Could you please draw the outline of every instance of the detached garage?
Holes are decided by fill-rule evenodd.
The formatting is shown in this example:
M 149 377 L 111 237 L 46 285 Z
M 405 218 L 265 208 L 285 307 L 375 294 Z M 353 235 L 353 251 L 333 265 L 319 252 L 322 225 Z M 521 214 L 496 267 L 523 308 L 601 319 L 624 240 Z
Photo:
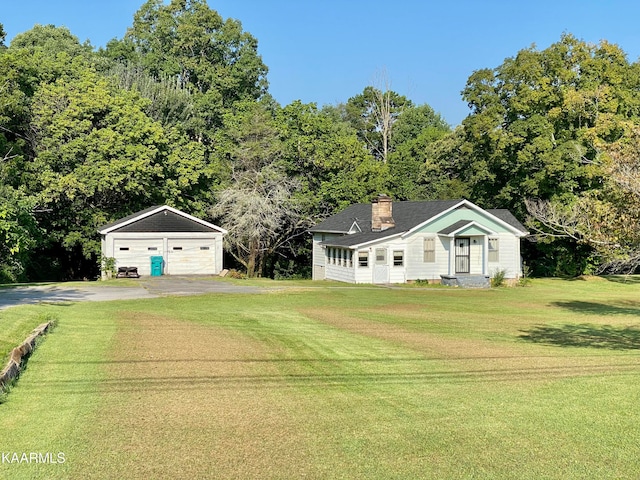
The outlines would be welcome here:
M 162 256 L 162 269 L 155 268 L 153 274 L 178 275 L 205 274 L 219 274 L 222 269 L 223 247 L 222 240 L 227 230 L 168 206 L 155 206 L 136 213 L 99 228 L 103 256 L 115 259 L 116 269 L 124 267 L 137 268 L 139 275 L 152 275 L 152 256 L 156 264 Z M 101 276 L 106 277 L 104 270 Z

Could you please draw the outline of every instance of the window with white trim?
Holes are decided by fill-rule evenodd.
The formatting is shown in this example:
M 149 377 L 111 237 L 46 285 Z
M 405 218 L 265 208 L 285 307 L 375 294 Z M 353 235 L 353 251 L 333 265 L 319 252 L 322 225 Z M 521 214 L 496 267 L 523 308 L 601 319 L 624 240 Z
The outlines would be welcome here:
M 488 238 L 488 262 L 499 262 L 499 238 Z
M 393 265 L 396 266 L 403 266 L 404 260 L 404 251 L 400 250 L 395 250 L 397 251 L 393 251 Z
M 436 246 L 435 237 L 425 237 L 424 240 L 424 247 L 423 261 L 426 263 L 435 263 L 436 260 L 435 255 L 435 248 Z
M 364 267 L 364 268 L 368 267 L 368 263 L 369 253 L 368 251 L 359 251 L 358 254 L 358 266 L 360 267 Z

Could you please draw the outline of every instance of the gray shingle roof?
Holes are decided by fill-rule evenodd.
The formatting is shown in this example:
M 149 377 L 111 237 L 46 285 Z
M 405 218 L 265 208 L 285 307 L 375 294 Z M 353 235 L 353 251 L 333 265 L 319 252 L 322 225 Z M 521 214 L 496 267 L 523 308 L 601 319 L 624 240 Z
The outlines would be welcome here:
M 528 232 L 526 228 L 521 222 L 519 222 L 516 218 L 509 210 L 505 209 L 488 209 L 486 211 L 505 222 L 524 233 L 524 232 Z
M 189 233 L 218 231 L 224 234 L 227 231 L 210 223 L 169 206 L 166 205 L 162 206 L 155 206 L 139 211 L 98 228 L 99 234 L 105 234 L 112 231 L 141 233 L 142 232 L 152 233 L 163 232 L 185 232 Z
M 411 228 L 461 202 L 463 200 L 445 200 L 443 201 L 416 201 L 394 202 L 392 215 L 396 223 L 396 227 L 378 233 L 386 233 L 396 229 L 401 232 Z M 371 222 L 371 204 L 355 204 L 336 214 L 310 229 L 311 232 L 335 233 L 347 233 L 355 220 L 364 231 L 370 230 Z
M 147 213 L 162 207 L 160 205 L 156 205 L 142 210 L 129 215 L 119 219 L 107 224 L 98 227 L 97 231 L 102 231 L 110 228 L 119 224 L 124 223 L 128 221 L 137 217 L 142 216 Z
M 328 240 L 323 244 L 344 247 L 358 245 L 401 234 L 461 203 L 462 199 L 454 200 L 424 201 L 412 201 L 394 202 L 392 214 L 396 226 L 382 231 L 371 232 L 371 204 L 355 204 L 336 214 L 308 230 L 313 233 L 336 233 L 345 234 L 344 236 Z M 502 209 L 485 210 L 525 234 L 527 229 L 507 210 Z M 346 235 L 352 225 L 356 220 L 363 232 L 361 233 Z
M 467 220 L 461 220 L 452 224 L 438 232 L 439 234 L 448 235 L 455 231 L 464 227 L 474 222 Z

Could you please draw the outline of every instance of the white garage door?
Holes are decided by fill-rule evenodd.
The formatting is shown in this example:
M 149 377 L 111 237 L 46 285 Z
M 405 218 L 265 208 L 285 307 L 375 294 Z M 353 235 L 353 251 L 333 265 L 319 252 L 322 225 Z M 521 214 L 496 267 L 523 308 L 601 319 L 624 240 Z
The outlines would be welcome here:
M 173 275 L 190 274 L 215 274 L 215 239 L 169 239 L 168 244 L 167 261 L 165 273 Z
M 160 237 L 159 239 L 114 239 L 114 255 L 117 267 L 137 267 L 139 275 L 150 275 L 150 256 L 163 255 L 163 241 Z

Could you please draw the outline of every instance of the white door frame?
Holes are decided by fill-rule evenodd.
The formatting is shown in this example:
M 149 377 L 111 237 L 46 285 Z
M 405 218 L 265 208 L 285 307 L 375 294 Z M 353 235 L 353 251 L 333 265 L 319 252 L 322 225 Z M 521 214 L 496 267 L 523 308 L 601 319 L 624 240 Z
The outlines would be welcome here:
M 372 282 L 375 284 L 385 284 L 390 282 L 390 273 L 388 249 L 387 247 L 373 247 L 373 275 Z

